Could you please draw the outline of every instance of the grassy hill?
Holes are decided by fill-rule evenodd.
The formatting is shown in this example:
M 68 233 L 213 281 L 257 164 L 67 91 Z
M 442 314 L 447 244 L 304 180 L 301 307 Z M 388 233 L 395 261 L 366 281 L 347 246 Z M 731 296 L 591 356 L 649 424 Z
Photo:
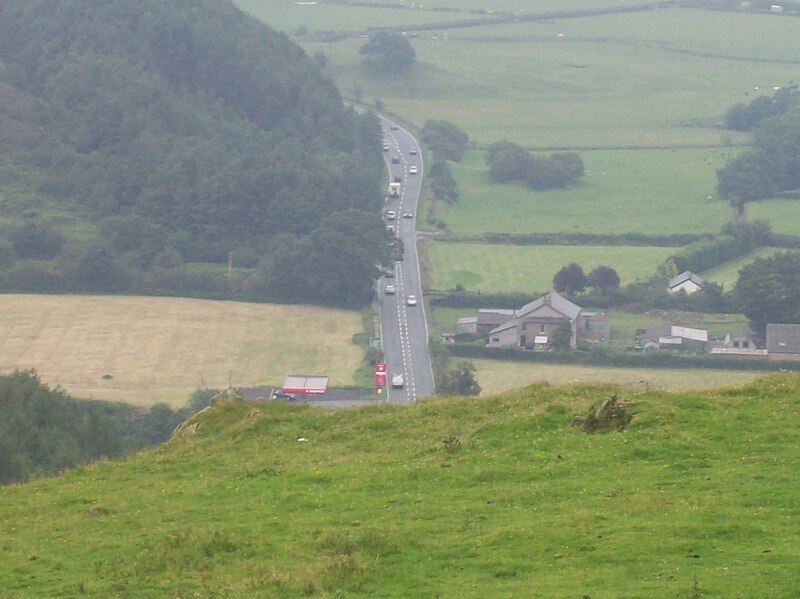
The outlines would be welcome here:
M 56 478 L 0 489 L 0 534 L 3 556 L 0 579 L 1 597 L 440 597 L 447 598 L 536 597 L 549 598 L 796 597 L 800 590 L 797 495 L 799 376 L 786 374 L 766 378 L 742 388 L 700 393 L 638 393 L 609 386 L 535 387 L 488 399 L 434 399 L 407 407 L 379 406 L 353 411 L 325 411 L 281 404 L 218 403 L 191 421 L 185 431 L 162 448 L 119 462 L 103 462 Z M 574 416 L 614 393 L 633 403 L 634 418 L 625 431 L 589 435 L 569 425 Z

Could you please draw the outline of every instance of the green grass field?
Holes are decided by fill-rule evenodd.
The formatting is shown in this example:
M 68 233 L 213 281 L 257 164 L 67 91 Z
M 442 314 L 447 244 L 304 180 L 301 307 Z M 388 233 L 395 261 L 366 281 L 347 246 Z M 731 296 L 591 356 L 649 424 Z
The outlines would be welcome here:
M 517 184 L 498 184 L 491 181 L 483 152 L 469 152 L 462 164 L 452 164 L 451 169 L 458 183 L 460 199 L 451 207 L 439 206 L 437 216 L 446 221 L 449 229 L 456 234 L 475 235 L 485 232 L 518 233 L 541 233 L 574 232 L 606 234 L 637 233 L 656 235 L 715 232 L 732 216 L 728 203 L 717 198 L 715 172 L 723 163 L 724 151 L 693 150 L 603 151 L 580 152 L 588 173 L 571 188 L 536 192 Z
M 417 64 L 407 75 L 395 77 L 367 77 L 357 66 L 361 57 L 356 52 L 364 41 L 356 37 L 332 43 L 302 41 L 311 53 L 322 49 L 330 59 L 329 71 L 346 95 L 358 90 L 364 99 L 381 98 L 387 110 L 420 125 L 430 117 L 452 120 L 481 144 L 506 139 L 530 146 L 658 147 L 742 143 L 748 138 L 718 128 L 729 105 L 746 100 L 759 89 L 770 94 L 774 85 L 786 85 L 796 79 L 796 65 L 788 58 L 800 53 L 800 24 L 793 18 L 675 8 L 647 12 L 424 32 L 412 40 L 417 54 Z
M 453 289 L 459 284 L 469 291 L 540 293 L 552 289 L 553 276 L 562 267 L 571 262 L 578 262 L 587 274 L 596 266 L 606 265 L 616 269 L 623 283 L 631 282 L 638 278 L 648 276 L 673 252 L 675 248 L 651 247 L 599 246 L 530 246 L 453 243 L 430 241 L 428 247 L 434 273 L 431 288 L 442 290 Z
M 280 384 L 288 373 L 329 375 L 331 385 L 351 385 L 363 354 L 351 340 L 362 328 L 359 312 L 304 306 L 288 306 L 174 298 L 20 295 L 0 295 L 0 372 L 7 373 L 17 369 L 36 369 L 45 384 L 59 385 L 72 396 L 125 402 L 145 406 L 163 402 L 179 407 L 195 389 Z
M 800 524 L 797 517 L 799 377 L 780 374 L 739 389 L 675 394 L 612 386 L 534 387 L 496 397 L 424 401 L 411 406 L 379 406 L 358 410 L 330 411 L 278 404 L 221 403 L 197 418 L 198 428 L 161 448 L 119 461 L 106 461 L 55 477 L 0 489 L 0 535 L 3 553 L 0 583 L 4 597 L 19 599 L 47 597 L 106 597 L 365 598 L 443 597 L 464 599 L 525 598 L 662 599 L 706 597 L 793 599 L 797 596 Z M 572 418 L 614 393 L 633 403 L 633 420 L 625 432 L 588 435 L 569 425 Z
M 800 230 L 800 200 L 791 200 L 778 199 L 753 202 L 746 204 L 746 213 L 748 217 L 752 218 L 765 220 L 769 222 L 773 231 L 777 233 L 791 235 L 797 235 Z
M 731 290 L 736 284 L 741 268 L 753 261 L 760 258 L 765 258 L 771 256 L 776 253 L 788 251 L 785 249 L 764 247 L 753 251 L 733 261 L 727 262 L 707 271 L 700 273 L 700 276 L 705 280 L 712 281 L 725 286 L 725 290 Z

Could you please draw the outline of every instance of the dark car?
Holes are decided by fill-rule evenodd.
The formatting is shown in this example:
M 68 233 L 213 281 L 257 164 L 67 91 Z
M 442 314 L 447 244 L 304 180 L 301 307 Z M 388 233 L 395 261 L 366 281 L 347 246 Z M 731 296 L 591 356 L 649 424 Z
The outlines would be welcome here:
M 402 176 L 398 174 L 396 174 L 393 176 L 394 182 L 402 182 Z
M 399 156 L 392 156 L 391 161 L 394 164 L 399 164 L 400 162 L 400 160 Z
M 398 125 L 394 124 L 391 124 L 390 127 L 391 130 L 397 130 L 399 129 Z

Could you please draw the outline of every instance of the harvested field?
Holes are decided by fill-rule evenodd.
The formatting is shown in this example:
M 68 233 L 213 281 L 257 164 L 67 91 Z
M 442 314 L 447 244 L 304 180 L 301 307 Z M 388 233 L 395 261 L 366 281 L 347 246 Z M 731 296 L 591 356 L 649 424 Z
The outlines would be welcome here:
M 162 402 L 178 407 L 197 388 L 279 384 L 287 373 L 309 373 L 329 375 L 331 385 L 351 384 L 362 355 L 350 339 L 362 327 L 358 312 L 303 306 L 292 306 L 188 299 L 109 296 L 0 295 L 0 372 L 7 373 L 17 369 L 35 369 L 47 385 L 59 385 L 72 396 L 124 402 L 144 406 Z

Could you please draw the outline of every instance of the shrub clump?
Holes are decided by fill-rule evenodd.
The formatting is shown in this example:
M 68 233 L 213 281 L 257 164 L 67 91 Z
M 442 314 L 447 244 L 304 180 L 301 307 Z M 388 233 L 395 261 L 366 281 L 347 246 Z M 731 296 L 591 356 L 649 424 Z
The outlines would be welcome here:
M 633 416 L 630 402 L 620 398 L 615 394 L 601 402 L 592 404 L 585 417 L 579 416 L 573 419 L 572 424 L 587 433 L 592 433 L 613 430 L 622 431 L 629 425 Z

